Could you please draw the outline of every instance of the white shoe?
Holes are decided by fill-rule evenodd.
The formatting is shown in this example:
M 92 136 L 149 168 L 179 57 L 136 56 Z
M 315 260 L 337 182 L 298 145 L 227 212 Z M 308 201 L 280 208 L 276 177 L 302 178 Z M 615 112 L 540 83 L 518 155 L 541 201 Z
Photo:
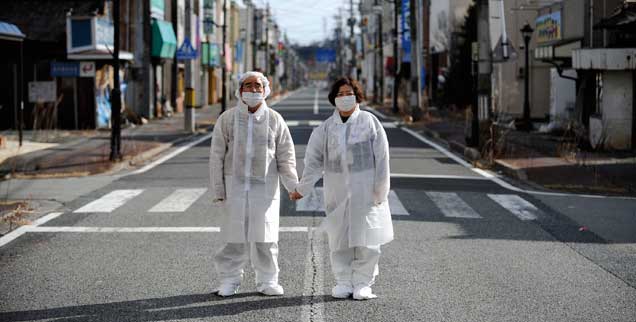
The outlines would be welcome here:
M 222 283 L 215 291 L 219 296 L 226 297 L 230 296 L 235 295 L 238 291 L 240 284 L 230 283 Z
M 257 290 L 258 292 L 264 295 L 271 296 L 279 296 L 284 295 L 284 290 L 282 286 L 278 284 L 263 284 L 259 286 L 258 285 Z
M 372 293 L 372 291 L 371 287 L 367 286 L 362 286 L 364 287 L 356 287 L 354 290 L 353 294 L 353 298 L 356 300 L 365 300 L 377 298 L 377 296 L 376 295 Z
M 337 284 L 336 286 L 332 288 L 332 297 L 334 298 L 343 299 L 347 298 L 353 294 L 353 287 L 352 287 L 348 285 Z

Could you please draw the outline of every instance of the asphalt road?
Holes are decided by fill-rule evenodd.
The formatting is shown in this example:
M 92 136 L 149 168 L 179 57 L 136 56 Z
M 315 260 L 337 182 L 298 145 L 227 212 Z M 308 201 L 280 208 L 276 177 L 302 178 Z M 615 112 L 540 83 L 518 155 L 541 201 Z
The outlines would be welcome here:
M 282 196 L 280 246 L 280 278 L 286 294 L 282 297 L 263 297 L 255 292 L 253 271 L 249 268 L 237 297 L 223 298 L 210 294 L 217 281 L 211 258 L 221 242 L 217 232 L 219 223 L 207 189 L 209 138 L 146 171 L 94 181 L 71 180 L 49 187 L 50 193 L 65 194 L 62 190 L 89 185 L 90 191 L 67 202 L 43 223 L 0 247 L 0 321 L 412 321 L 636 321 L 636 233 L 633 221 L 619 222 L 597 231 L 581 231 L 577 216 L 592 217 L 603 211 L 631 213 L 636 207 L 636 201 L 535 194 L 510 190 L 457 162 L 453 157 L 382 117 L 391 147 L 392 207 L 396 239 L 382 248 L 380 275 L 373 290 L 380 298 L 369 301 L 337 300 L 329 297 L 334 281 L 330 270 L 326 237 L 312 230 L 322 219 L 318 193 L 297 204 Z M 323 91 L 307 87 L 273 106 L 287 119 L 294 139 L 301 173 L 305 145 L 314 126 L 334 113 Z

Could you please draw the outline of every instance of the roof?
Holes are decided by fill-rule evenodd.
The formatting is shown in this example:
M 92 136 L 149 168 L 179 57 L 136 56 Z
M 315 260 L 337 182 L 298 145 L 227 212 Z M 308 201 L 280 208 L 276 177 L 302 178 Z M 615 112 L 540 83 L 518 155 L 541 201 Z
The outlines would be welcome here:
M 12 24 L 6 22 L 0 21 L 0 39 L 7 39 L 12 40 L 21 41 L 25 36 L 20 30 L 18 27 Z
M 0 12 L 0 21 L 4 21 L 14 25 L 22 31 L 26 39 L 50 42 L 57 42 L 64 41 L 66 36 L 66 17 L 68 12 L 72 10 L 72 15 L 91 15 L 96 12 L 103 11 L 104 0 L 3 0 Z
M 634 32 L 636 25 L 636 3 L 632 2 L 625 2 L 618 7 L 612 15 L 603 19 L 593 27 L 596 29 L 614 29 Z

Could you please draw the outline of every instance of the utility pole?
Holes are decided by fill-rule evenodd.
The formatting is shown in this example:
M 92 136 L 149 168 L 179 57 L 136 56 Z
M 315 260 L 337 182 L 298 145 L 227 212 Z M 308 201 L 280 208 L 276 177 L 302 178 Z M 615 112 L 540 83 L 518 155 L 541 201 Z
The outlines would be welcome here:
M 350 63 L 349 76 L 353 79 L 357 79 L 357 70 L 356 47 L 356 41 L 354 32 L 354 28 L 356 20 L 354 16 L 353 0 L 350 0 L 350 17 L 348 20 L 348 24 L 350 27 L 350 42 L 352 58 Z
M 419 39 L 420 35 L 419 27 L 420 23 L 419 14 L 420 8 L 419 4 L 422 0 L 410 0 L 408 13 L 409 15 L 409 21 L 405 22 L 410 25 L 409 32 L 411 44 L 411 69 L 410 86 L 411 90 L 409 94 L 409 99 L 411 111 L 411 115 L 414 122 L 421 118 L 421 82 L 420 78 L 421 70 L 421 54 L 420 47 L 421 43 Z
M 378 19 L 379 23 L 378 26 L 379 30 L 378 35 L 378 47 L 379 53 L 377 61 L 378 71 L 377 75 L 379 82 L 378 96 L 380 100 L 379 102 L 382 106 L 384 102 L 384 67 L 383 63 L 384 55 L 383 32 L 383 20 L 382 9 L 380 8 L 378 15 Z M 379 2 L 376 0 L 376 6 Z
M 111 146 L 110 161 L 117 161 L 121 159 L 121 103 L 120 80 L 119 72 L 120 66 L 119 56 L 120 48 L 120 0 L 114 0 L 113 3 L 113 15 L 112 13 L 114 28 L 114 43 L 113 58 L 114 76 L 113 74 L 114 85 L 111 94 Z
M 175 53 L 173 58 L 171 72 L 171 104 L 174 112 L 176 112 L 178 92 L 177 84 L 178 74 L 178 61 Z M 178 29 L 178 17 L 177 0 L 171 0 L 171 14 L 173 30 L 176 32 Z
M 393 98 L 393 106 L 392 110 L 394 114 L 399 113 L 398 98 L 399 93 L 400 73 L 400 63 L 398 43 L 399 29 L 399 17 L 400 7 L 402 0 L 394 0 L 394 21 L 393 40 L 394 62 L 393 70 L 394 70 Z
M 265 42 L 266 46 L 265 51 L 265 72 L 266 78 L 269 74 L 270 70 L 270 54 L 269 41 L 270 43 L 269 34 L 270 17 L 269 6 L 269 2 L 268 4 L 267 2 L 265 19 L 264 19 L 266 27 L 266 33 L 265 38 L 266 36 Z
M 223 13 L 222 38 L 222 63 L 221 61 L 222 69 L 222 99 L 221 114 L 227 109 L 228 98 L 227 100 L 227 75 L 226 77 L 227 69 L 227 54 L 226 50 L 227 36 L 227 0 L 223 0 Z

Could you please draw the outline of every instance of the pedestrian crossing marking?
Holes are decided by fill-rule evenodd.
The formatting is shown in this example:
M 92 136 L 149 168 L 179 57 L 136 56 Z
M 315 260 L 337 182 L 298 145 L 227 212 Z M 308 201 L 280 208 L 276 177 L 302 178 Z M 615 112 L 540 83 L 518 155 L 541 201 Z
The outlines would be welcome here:
M 296 202 L 296 211 L 302 212 L 303 211 L 313 211 L 324 212 L 324 194 L 323 187 L 316 187 L 313 192 L 309 195 L 304 197 Z M 395 192 L 396 191 L 391 190 L 389 194 L 389 204 L 390 210 L 392 215 L 403 216 L 408 216 L 409 214 L 403 205 Z
M 220 232 L 222 228 L 213 226 L 211 227 L 92 227 L 70 226 L 24 226 L 23 232 L 42 233 L 177 233 Z M 308 232 L 310 228 L 303 226 L 294 226 L 286 227 L 284 226 L 279 228 L 279 232 L 283 233 Z
M 321 125 L 324 121 L 322 120 L 287 120 L 285 121 L 288 127 L 317 127 Z M 394 122 L 381 122 L 382 126 L 387 129 L 391 129 L 396 128 L 398 127 L 398 123 Z
M 426 195 L 442 213 L 444 217 L 453 218 L 480 219 L 484 218 L 480 214 L 463 200 L 457 193 L 447 192 L 425 191 Z M 147 211 L 151 213 L 175 212 L 184 213 L 207 192 L 208 188 L 181 188 L 175 190 Z M 74 213 L 111 213 L 145 191 L 144 189 L 126 189 L 124 190 L 114 190 L 74 211 Z M 536 220 L 541 212 L 538 208 L 518 195 L 510 194 L 486 194 L 489 198 L 521 220 L 526 221 Z M 312 193 L 299 200 L 295 204 L 296 211 L 301 212 L 315 211 L 324 213 L 324 192 L 323 187 L 317 187 Z M 410 216 L 409 211 L 405 208 L 396 191 L 392 190 L 389 193 L 389 205 L 392 215 L 399 216 Z
M 537 215 L 540 211 L 534 205 L 517 195 L 507 194 L 488 194 L 488 197 L 496 202 L 500 205 L 505 208 L 518 218 L 521 220 L 526 221 L 536 220 L 538 218 Z
M 204 195 L 207 190 L 206 188 L 193 188 L 189 189 L 179 189 L 175 190 L 172 194 L 165 198 L 160 202 L 149 210 L 149 212 L 184 212 L 195 202 L 203 195 Z
M 100 198 L 91 202 L 83 207 L 74 211 L 76 213 L 109 213 L 122 206 L 128 201 L 132 199 L 143 192 L 143 189 L 126 189 L 124 190 L 114 190 Z
M 435 192 L 426 192 L 426 194 L 435 204 L 442 212 L 445 217 L 456 218 L 479 219 L 484 217 L 481 216 L 455 193 Z

